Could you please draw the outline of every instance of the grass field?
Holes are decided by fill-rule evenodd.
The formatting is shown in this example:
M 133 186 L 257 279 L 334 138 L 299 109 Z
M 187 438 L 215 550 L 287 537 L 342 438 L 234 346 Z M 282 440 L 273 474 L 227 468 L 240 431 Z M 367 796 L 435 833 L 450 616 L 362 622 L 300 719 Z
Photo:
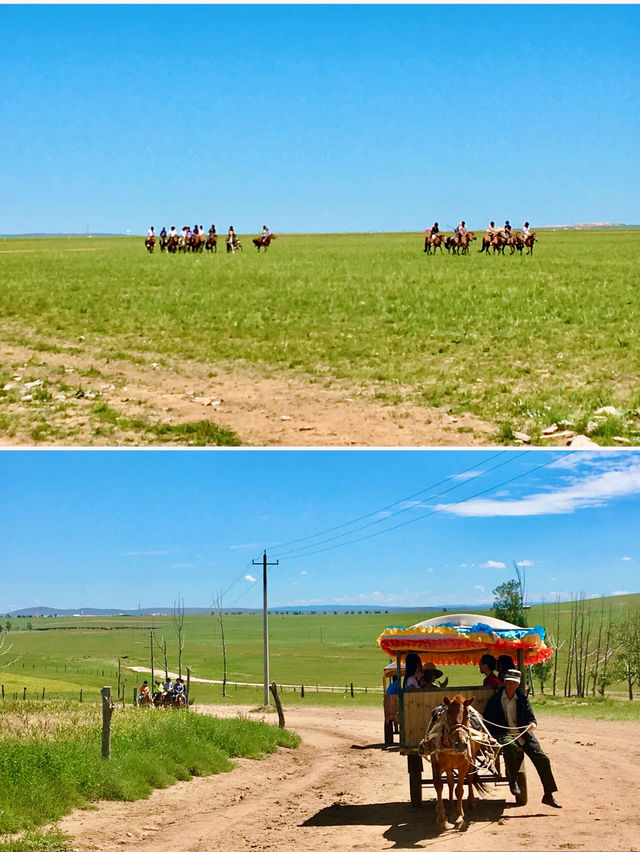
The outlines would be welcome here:
M 0 673 L 7 697 L 21 696 L 26 685 L 28 698 L 39 700 L 44 686 L 46 696 L 79 699 L 79 689 L 84 689 L 83 700 L 94 700 L 101 685 L 109 684 L 116 689 L 118 657 L 121 661 L 121 676 L 127 701 L 131 701 L 133 687 L 140 684 L 144 676 L 130 671 L 128 666 L 149 666 L 149 628 L 153 622 L 157 640 L 167 638 L 169 670 L 177 671 L 175 631 L 170 617 L 112 617 L 106 618 L 32 619 L 32 629 L 14 629 L 9 633 L 13 644 L 11 655 L 19 659 Z M 436 615 L 432 613 L 380 613 L 347 615 L 270 615 L 270 651 L 271 677 L 280 684 L 305 685 L 305 698 L 301 698 L 299 689 L 284 691 L 284 704 L 301 702 L 327 704 L 343 703 L 373 705 L 380 702 L 381 671 L 388 659 L 378 648 L 375 639 L 385 627 L 395 624 L 408 625 Z M 232 703 L 262 704 L 262 619 L 259 615 L 231 615 L 225 617 L 229 681 L 257 684 L 253 687 L 229 686 L 227 700 Z M 217 681 L 223 677 L 219 621 L 213 616 L 187 616 L 184 665 L 190 665 L 193 676 Z M 222 701 L 220 685 L 192 683 L 192 698 L 200 704 Z M 478 673 L 469 667 L 448 667 L 445 672 L 453 686 L 477 682 Z M 530 609 L 528 622 L 555 629 L 555 610 L 549 606 Z M 640 594 L 604 599 L 605 610 L 611 607 L 614 616 L 640 603 Z M 569 626 L 569 604 L 560 604 L 560 638 L 567 639 Z M 559 651 L 560 693 L 566 666 L 566 650 Z M 316 686 L 336 686 L 334 694 L 316 692 Z M 359 689 L 367 688 L 367 694 L 350 695 L 350 683 Z M 595 599 L 587 604 L 599 611 L 604 601 Z M 26 626 L 27 619 L 13 619 L 14 628 Z M 162 661 L 156 657 L 156 671 L 162 671 Z M 613 686 L 613 691 L 624 690 L 624 685 Z
M 582 432 L 590 421 L 593 440 L 609 444 L 615 435 L 640 444 L 640 345 L 636 331 L 640 323 L 640 232 L 542 232 L 533 256 L 480 256 L 475 243 L 469 256 L 424 256 L 420 234 L 281 236 L 266 255 L 246 250 L 236 256 L 147 255 L 140 238 L 0 240 L 0 335 L 4 343 L 26 345 L 37 365 L 39 352 L 92 349 L 113 360 L 176 359 L 212 366 L 232 363 L 316 382 L 315 389 L 338 379 L 372 387 L 380 399 L 450 407 L 454 413 L 467 411 L 494 425 L 496 440 L 511 441 L 514 430 L 526 430 L 536 442 L 545 426 L 565 420 Z M 81 390 L 81 377 L 67 377 L 52 374 L 34 393 L 30 413 L 16 407 L 19 389 L 0 390 L 0 433 L 16 434 L 28 427 L 36 439 L 47 440 L 46 413 L 70 404 L 68 397 Z M 90 413 L 97 429 L 118 426 L 153 432 L 158 424 L 134 423 L 98 397 Z M 205 428 L 192 423 L 190 432 L 150 434 L 154 441 L 233 443 L 237 435 L 197 433 Z M 0 388 L 9 383 L 17 363 L 0 363 Z M 606 404 L 616 407 L 617 415 L 593 422 L 593 412 Z M 60 387 L 66 387 L 67 400 L 60 400 Z
M 278 746 L 295 747 L 300 740 L 296 735 L 280 728 L 246 718 L 222 719 L 191 713 L 141 713 L 132 708 L 116 709 L 112 718 L 111 760 L 101 761 L 101 717 L 96 707 L 62 702 L 34 703 L 18 701 L 0 705 L 0 834 L 31 828 L 57 819 L 72 808 L 85 806 L 92 801 L 103 799 L 131 801 L 148 796 L 151 791 L 197 775 L 207 775 L 230 771 L 235 757 L 259 759 L 275 751 Z

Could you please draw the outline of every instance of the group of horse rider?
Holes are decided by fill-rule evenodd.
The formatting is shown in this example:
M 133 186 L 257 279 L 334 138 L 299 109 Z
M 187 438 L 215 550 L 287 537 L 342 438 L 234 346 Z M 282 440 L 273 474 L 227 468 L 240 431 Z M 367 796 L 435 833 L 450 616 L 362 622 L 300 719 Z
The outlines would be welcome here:
M 482 716 L 469 706 L 469 721 L 474 728 L 486 730 L 494 740 L 496 749 L 500 748 L 503 752 L 511 793 L 517 797 L 521 792 L 517 779 L 525 754 L 529 757 L 538 772 L 544 791 L 542 803 L 555 808 L 562 807 L 553 794 L 558 790 L 552 771 L 549 758 L 544 752 L 533 731 L 536 727 L 536 720 L 527 693 L 521 682 L 521 672 L 516 668 L 512 658 L 505 654 L 497 658 L 485 653 L 481 658 L 479 668 L 484 677 L 482 686 L 492 687 L 494 692 L 488 700 Z M 442 678 L 443 672 L 430 662 L 423 663 L 416 653 L 408 653 L 405 662 L 405 676 L 402 688 L 409 691 L 420 689 L 436 690 L 447 685 L 447 680 L 437 683 L 437 678 Z M 442 734 L 444 704 L 433 709 L 431 722 L 425 736 L 431 750 L 437 748 Z M 397 683 L 392 683 L 387 691 L 398 691 Z
M 205 233 L 204 226 L 196 224 L 193 229 L 187 225 L 182 228 L 180 234 L 173 225 L 168 231 L 164 226 L 158 235 L 162 249 L 197 247 L 207 243 L 208 248 L 210 243 L 215 247 L 217 240 L 217 234 L 215 224 L 211 225 L 207 233 Z M 225 240 L 227 252 L 233 252 L 241 248 L 239 241 L 233 226 L 229 226 Z M 148 248 L 154 245 L 156 238 L 155 227 L 151 226 L 148 230 L 145 242 Z M 258 239 L 263 245 L 271 233 L 267 225 L 263 225 Z
M 483 241 L 483 250 L 490 245 L 506 245 L 512 243 L 513 230 L 508 218 L 502 227 L 497 227 L 492 220 L 486 230 L 486 236 Z M 440 245 L 444 240 L 444 236 L 441 232 L 437 220 L 430 228 L 425 229 L 425 238 L 424 251 L 428 253 L 432 247 Z M 454 230 L 453 236 L 449 238 L 454 247 L 468 245 L 469 239 L 474 239 L 475 235 L 471 234 L 467 228 L 465 220 L 461 220 Z M 529 222 L 525 221 L 522 227 L 519 237 L 523 245 L 529 245 L 532 235 Z
M 162 706 L 175 705 L 177 702 L 186 706 L 187 702 L 186 689 L 183 679 L 179 677 L 174 682 L 167 676 L 164 682 L 157 680 L 155 681 L 153 694 L 151 694 L 150 688 L 147 680 L 144 680 L 140 688 L 138 699 L 139 705 L 150 702 L 157 706 Z

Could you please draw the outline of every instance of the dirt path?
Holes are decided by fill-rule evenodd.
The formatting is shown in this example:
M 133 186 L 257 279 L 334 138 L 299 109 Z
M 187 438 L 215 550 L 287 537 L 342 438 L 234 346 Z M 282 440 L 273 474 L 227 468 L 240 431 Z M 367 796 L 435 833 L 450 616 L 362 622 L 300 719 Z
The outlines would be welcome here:
M 381 747 L 381 711 L 365 708 L 308 708 L 286 711 L 287 725 L 304 739 L 298 750 L 283 750 L 263 761 L 240 760 L 232 773 L 179 783 L 167 790 L 155 791 L 147 801 L 128 803 L 101 802 L 95 811 L 76 811 L 61 821 L 61 829 L 74 835 L 74 850 L 144 849 L 207 852 L 214 850 L 309 850 L 438 848 L 456 850 L 640 850 L 640 815 L 637 808 L 637 791 L 640 785 L 640 726 L 634 723 L 547 718 L 539 724 L 540 739 L 551 758 L 564 810 L 556 811 L 540 804 L 542 792 L 534 769 L 528 760 L 529 805 L 517 809 L 505 787 L 494 788 L 487 799 L 480 802 L 466 831 L 449 830 L 441 833 L 435 828 L 433 793 L 426 789 L 424 807 L 413 810 L 408 803 L 406 759 Z M 232 715 L 239 708 L 205 708 L 201 711 Z
M 134 351 L 125 359 L 113 349 L 115 356 L 109 357 L 109 341 L 80 339 L 76 342 L 37 339 L 32 345 L 13 342 L 30 336 L 27 331 L 0 327 L 0 372 L 9 378 L 0 383 L 0 413 L 11 423 L 0 440 L 0 445 L 139 445 L 185 443 L 186 438 L 159 436 L 139 423 L 176 425 L 206 420 L 235 433 L 243 444 L 262 446 L 463 446 L 488 444 L 494 440 L 498 429 L 469 414 L 451 415 L 446 410 L 422 407 L 407 401 L 411 391 L 406 388 L 359 387 L 323 378 L 288 378 L 239 365 L 205 364 Z M 107 405 L 113 414 L 96 414 L 97 404 Z

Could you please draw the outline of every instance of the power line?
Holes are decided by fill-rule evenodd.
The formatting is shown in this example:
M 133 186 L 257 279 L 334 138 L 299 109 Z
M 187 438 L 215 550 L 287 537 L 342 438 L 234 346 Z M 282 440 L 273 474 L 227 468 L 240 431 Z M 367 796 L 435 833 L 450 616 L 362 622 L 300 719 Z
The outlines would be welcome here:
M 313 534 L 284 542 L 280 544 L 281 548 L 285 547 L 314 538 L 320 537 L 345 527 L 353 525 L 359 522 L 421 495 L 430 490 L 449 481 L 452 476 L 447 476 L 441 480 L 407 496 L 398 499 L 391 503 L 376 509 L 352 520 L 334 526 Z M 472 471 L 500 456 L 507 452 L 511 453 L 512 451 L 502 450 L 461 471 L 455 476 L 461 476 Z
M 430 517 L 443 511 L 442 509 L 435 509 L 418 517 L 403 522 L 392 527 L 377 531 L 361 537 L 327 547 L 318 548 L 310 553 L 293 556 L 284 557 L 285 560 L 292 560 L 301 558 L 304 556 L 312 556 L 317 554 L 349 545 L 375 537 Z M 481 496 L 514 481 L 548 466 L 557 460 L 554 458 L 547 462 L 536 467 L 529 471 L 525 471 L 509 479 L 496 484 L 486 489 L 461 500 L 457 501 L 454 505 L 459 505 Z
M 394 517 L 416 508 L 416 506 L 405 506 L 405 507 L 387 517 L 379 518 L 352 531 L 343 533 L 329 538 L 324 541 L 294 549 L 290 551 L 281 551 L 275 555 L 285 557 L 291 554 L 314 548 L 322 544 L 326 544 L 337 539 L 345 537 L 380 523 L 384 523 L 388 521 L 390 517 Z M 525 454 L 529 451 L 525 451 L 515 454 L 510 454 L 510 458 L 482 472 L 481 476 L 498 469 L 517 460 L 520 456 Z M 431 495 L 432 498 L 439 497 L 465 485 L 468 484 L 466 480 L 456 483 L 448 488 Z M 439 485 L 450 481 L 450 476 L 433 485 L 411 496 L 417 496 L 431 490 Z M 474 465 L 473 467 L 466 470 L 456 476 L 462 476 L 479 465 Z M 381 509 L 364 517 L 368 517 L 385 510 Z M 411 498 L 406 498 L 391 505 L 403 502 Z

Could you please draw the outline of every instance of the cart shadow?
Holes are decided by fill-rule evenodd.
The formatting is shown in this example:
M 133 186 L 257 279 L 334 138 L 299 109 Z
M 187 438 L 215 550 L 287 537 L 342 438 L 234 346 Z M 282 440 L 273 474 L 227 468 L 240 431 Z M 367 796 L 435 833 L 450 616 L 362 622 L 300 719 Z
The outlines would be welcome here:
M 436 824 L 435 800 L 423 803 L 421 808 L 413 808 L 408 802 L 397 802 L 353 805 L 336 803 L 322 809 L 303 823 L 301 827 L 320 827 L 362 825 L 386 827 L 380 836 L 394 845 L 388 848 L 408 849 L 414 848 L 422 842 L 438 838 L 444 835 L 451 836 L 457 832 L 461 833 L 459 829 L 442 830 Z M 465 815 L 471 825 L 494 823 L 502 818 L 506 803 L 504 800 L 481 800 L 471 814 L 465 806 Z

